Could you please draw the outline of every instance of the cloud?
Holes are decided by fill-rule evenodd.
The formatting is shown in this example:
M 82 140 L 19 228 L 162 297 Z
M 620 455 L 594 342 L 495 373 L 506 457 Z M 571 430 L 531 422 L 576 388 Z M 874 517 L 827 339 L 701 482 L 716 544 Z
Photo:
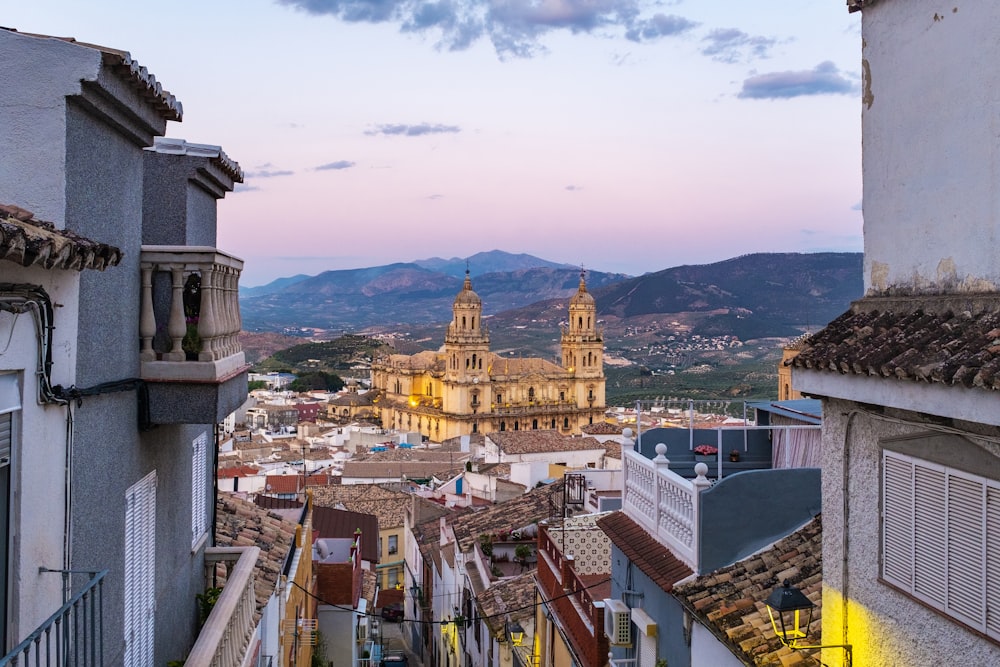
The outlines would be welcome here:
M 434 194 L 429 196 L 428 195 L 427 199 L 434 200 L 442 199 L 445 195 L 438 194 Z
M 417 0 L 275 0 L 281 4 L 315 15 L 328 15 L 349 23 L 385 23 L 398 25 L 400 32 L 424 33 L 432 31 L 439 36 L 436 48 L 453 51 L 465 50 L 480 39 L 489 39 L 501 60 L 510 57 L 529 58 L 546 50 L 540 41 L 543 36 L 554 31 L 567 31 L 572 34 L 605 34 L 610 31 L 622 31 L 632 41 L 646 41 L 681 34 L 697 25 L 682 17 L 659 14 L 640 18 L 642 0 L 441 0 L 428 2 Z
M 378 125 L 373 129 L 364 131 L 366 135 L 401 135 L 410 137 L 421 136 L 430 134 L 453 133 L 457 133 L 461 131 L 459 127 L 455 126 L 439 124 L 422 123 L 417 125 L 395 124 L 386 124 Z
M 344 160 L 340 160 L 315 167 L 315 170 L 339 170 L 348 169 L 355 166 L 356 162 Z
M 564 189 L 571 192 L 583 190 L 582 186 L 572 185 L 573 184 L 569 185 L 567 185 Z
M 236 193 L 240 192 L 259 191 L 260 187 L 248 185 L 243 183 L 236 183 L 232 192 Z
M 661 38 L 680 35 L 691 30 L 700 24 L 680 16 L 657 13 L 649 19 L 635 21 L 625 32 L 625 37 L 633 42 L 649 41 Z
M 745 80 L 738 97 L 746 99 L 787 99 L 802 96 L 832 94 L 854 94 L 857 89 L 857 82 L 847 77 L 831 62 L 824 61 L 811 70 L 775 72 L 753 76 Z
M 701 53 L 719 62 L 734 63 L 769 57 L 770 49 L 777 43 L 777 39 L 758 36 L 753 36 L 734 28 L 713 30 L 701 40 L 709 44 L 702 49 Z
M 263 169 L 258 171 L 248 172 L 245 174 L 245 178 L 270 178 L 294 175 L 294 171 L 288 170 L 273 170 Z

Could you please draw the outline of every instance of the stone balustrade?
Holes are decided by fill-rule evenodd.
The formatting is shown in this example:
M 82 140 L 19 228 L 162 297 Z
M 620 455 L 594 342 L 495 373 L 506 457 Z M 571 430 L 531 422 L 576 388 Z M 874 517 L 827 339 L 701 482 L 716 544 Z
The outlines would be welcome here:
M 215 547 L 206 549 L 205 555 L 206 567 L 210 574 L 206 577 L 206 585 L 216 585 L 214 578 L 216 566 L 221 563 L 228 567 L 222 591 L 185 662 L 185 667 L 239 667 L 243 664 L 256 627 L 255 612 L 254 569 L 261 550 L 257 547 Z
M 203 246 L 145 246 L 141 250 L 141 305 L 139 332 L 141 344 L 142 379 L 172 381 L 217 381 L 245 369 L 245 358 L 238 339 L 241 328 L 238 293 L 243 261 L 215 248 Z
M 698 476 L 691 481 L 671 471 L 665 455 L 666 447 L 661 444 L 656 447 L 657 457 L 649 459 L 633 451 L 622 450 L 624 477 L 623 511 L 663 545 L 669 548 L 682 562 L 698 572 L 699 536 L 699 509 L 698 494 L 712 484 L 705 476 L 707 466 L 698 463 L 694 468 Z

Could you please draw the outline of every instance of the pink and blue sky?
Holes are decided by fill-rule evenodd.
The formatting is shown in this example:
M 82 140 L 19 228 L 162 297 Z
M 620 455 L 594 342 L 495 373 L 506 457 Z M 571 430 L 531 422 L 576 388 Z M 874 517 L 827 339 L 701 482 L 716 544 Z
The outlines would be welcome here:
M 26 32 L 65 36 L 127 50 L 184 104 L 184 121 L 169 125 L 167 135 L 221 146 L 247 172 L 246 183 L 220 203 L 219 247 L 247 260 L 242 285 L 260 285 L 277 277 L 500 249 L 601 270 L 637 274 L 684 264 L 708 263 L 751 252 L 861 251 L 860 20 L 839 0 L 815 0 L 780 4 L 726 0 L 207 0 L 147 4 L 128 0 L 33 0 L 4 7 L 0 24 Z

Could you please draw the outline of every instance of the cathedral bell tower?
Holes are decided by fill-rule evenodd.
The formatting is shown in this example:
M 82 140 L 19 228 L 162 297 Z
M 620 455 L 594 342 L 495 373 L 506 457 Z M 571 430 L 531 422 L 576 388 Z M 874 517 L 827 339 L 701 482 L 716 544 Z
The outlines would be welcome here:
M 489 332 L 482 320 L 482 303 L 480 298 L 472 289 L 470 276 L 467 268 L 463 288 L 456 297 L 453 306 L 453 320 L 449 325 L 445 336 L 446 372 L 445 376 L 448 381 L 462 384 L 469 383 L 474 384 L 485 383 L 488 379 Z
M 603 332 L 597 327 L 596 306 L 593 296 L 587 291 L 584 272 L 581 270 L 578 291 L 571 299 L 569 305 L 569 323 L 562 327 L 561 349 L 563 367 L 577 378 L 603 378 Z

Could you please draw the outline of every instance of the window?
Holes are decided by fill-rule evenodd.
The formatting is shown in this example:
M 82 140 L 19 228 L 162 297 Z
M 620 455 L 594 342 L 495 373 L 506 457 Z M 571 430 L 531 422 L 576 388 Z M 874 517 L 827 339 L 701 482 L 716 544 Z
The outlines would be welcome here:
M 885 581 L 929 606 L 994 639 L 1000 639 L 1000 562 L 992 555 L 1000 553 L 1000 482 L 902 453 L 883 450 L 882 575 Z
M 395 568 L 390 568 L 387 573 L 388 581 L 388 587 L 392 588 L 396 587 L 399 582 L 399 571 Z
M 388 554 L 391 555 L 397 554 L 398 550 L 398 535 L 390 535 L 388 538 Z
M 0 526 L 3 536 L 0 540 L 0 647 L 7 648 L 7 602 L 10 598 L 8 575 L 9 571 L 8 549 L 13 536 L 10 521 L 11 473 L 11 462 L 18 417 L 21 406 L 20 399 L 19 376 L 12 373 L 0 374 Z
M 152 471 L 126 491 L 125 521 L 124 624 L 125 654 L 123 663 L 127 667 L 143 667 L 154 663 L 153 653 L 155 620 L 155 538 L 156 486 L 156 472 Z
M 192 550 L 207 531 L 207 499 L 208 491 L 207 468 L 207 446 L 208 438 L 207 433 L 203 432 L 192 442 L 192 479 L 191 483 L 192 513 L 191 517 L 192 527 Z

